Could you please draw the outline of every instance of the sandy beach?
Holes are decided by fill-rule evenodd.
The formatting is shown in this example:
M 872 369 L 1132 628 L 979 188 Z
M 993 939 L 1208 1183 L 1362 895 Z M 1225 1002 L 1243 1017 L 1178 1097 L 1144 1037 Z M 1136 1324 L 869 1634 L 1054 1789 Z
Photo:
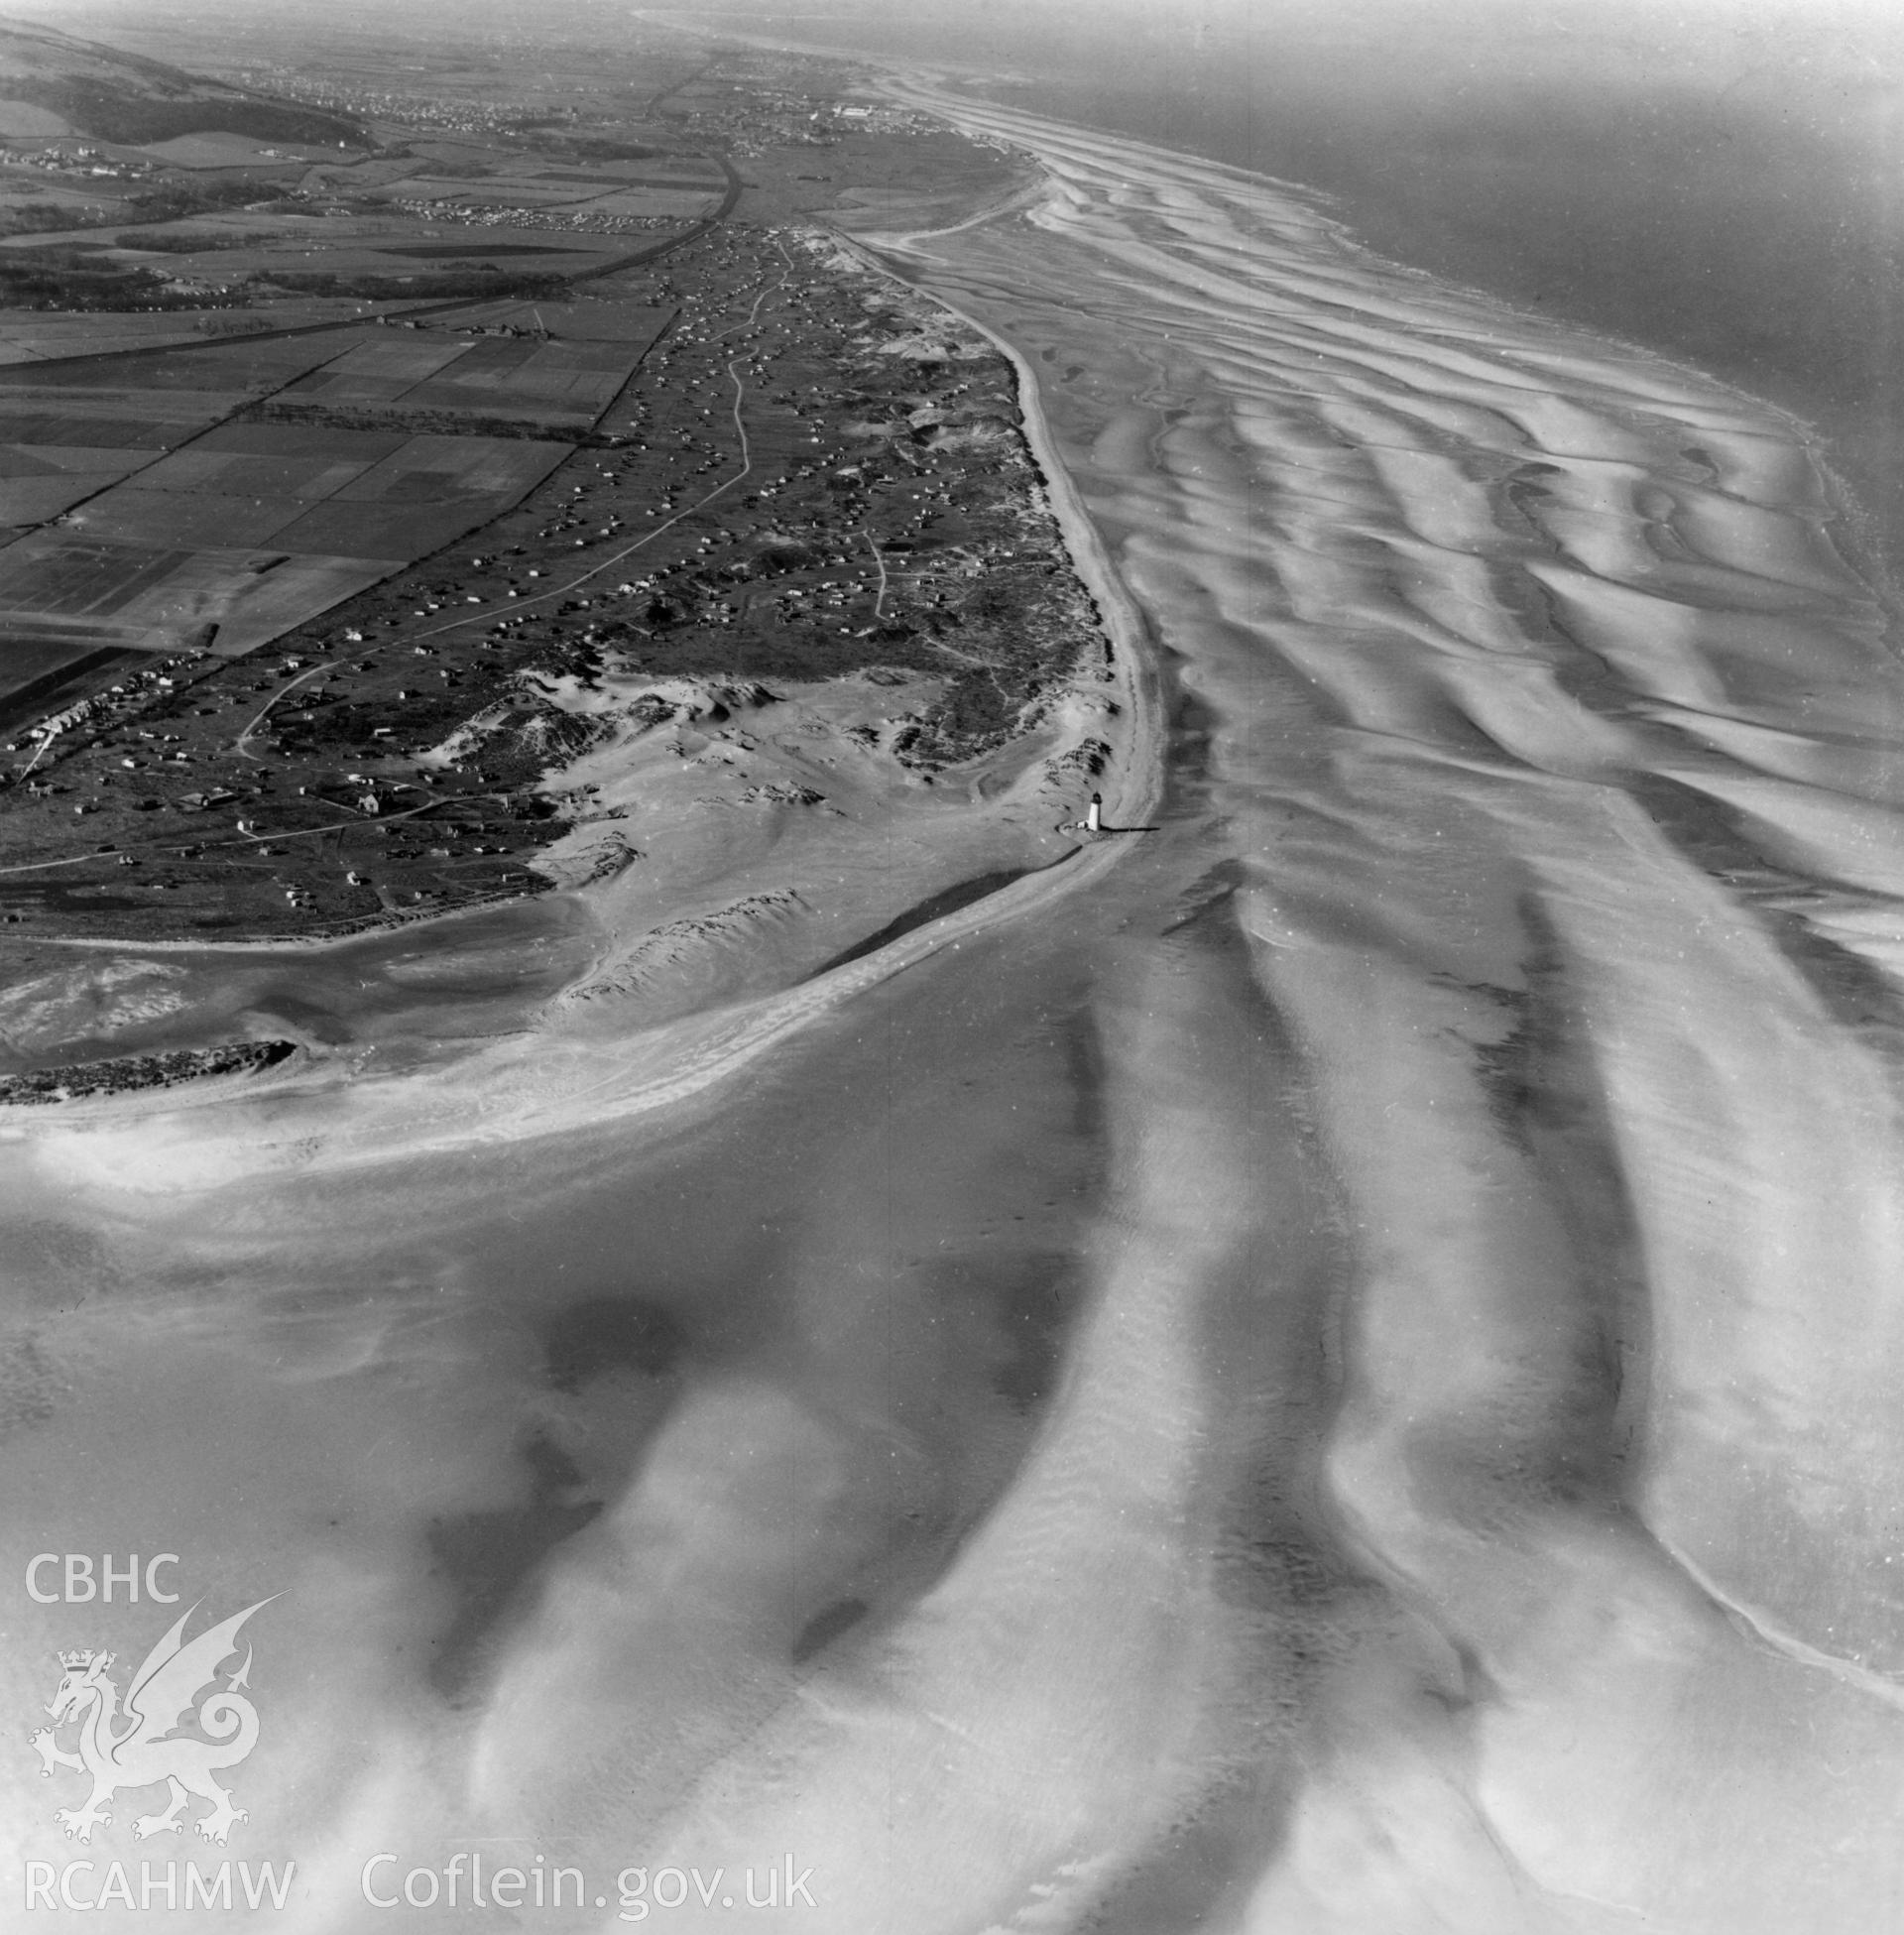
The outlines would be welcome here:
M 96 1545 L 209 1554 L 220 1606 L 254 1602 L 279 1753 L 247 1769 L 246 1801 L 299 1864 L 288 1931 L 396 1926 L 363 1890 L 368 1860 L 440 1875 L 459 1852 L 581 1871 L 592 1899 L 534 1926 L 622 1927 L 654 1875 L 809 1869 L 814 1899 L 749 1909 L 748 1926 L 887 1931 L 1713 1931 L 1885 1928 L 1904 1912 L 1891 1793 L 1904 1760 L 1895 1408 L 1904 1327 L 1895 1285 L 1904 680 L 1886 613 L 1834 544 L 1835 490 L 1802 423 L 1698 374 L 1379 262 L 1298 188 L 981 102 L 913 75 L 885 93 L 1036 159 L 1045 190 L 938 233 L 854 223 L 853 244 L 1009 350 L 1053 504 L 1116 649 L 1031 741 L 956 787 L 831 768 L 828 816 L 708 805 L 729 730 L 789 787 L 866 690 L 805 689 L 595 751 L 584 773 L 658 856 L 526 909 L 323 949 L 327 1015 L 364 1001 L 365 1025 L 274 1087 L 18 1113 L 0 1136 L 0 1200 L 31 1286 L 2 1357 L 11 1564 L 57 1543 L 81 1507 Z M 39 1004 L 168 999 L 295 1025 L 298 961 L 199 952 L 32 993 Z M 72 1609 L 23 1622 L 3 1672 L 14 1713 L 44 1705 Z M 821 912 L 843 947 L 959 881 L 1006 872 L 1012 884 L 830 968 Z M 1049 768 L 1085 736 L 1108 743 L 1106 819 L 1137 831 L 1074 847 L 1082 784 Z M 20 1819 L 43 1814 L 31 1754 L 0 1770 Z M 733 1925 L 690 1889 L 660 1926 Z M 583 875 L 606 819 L 551 856 Z M 467 995 L 467 1032 L 429 1039 Z

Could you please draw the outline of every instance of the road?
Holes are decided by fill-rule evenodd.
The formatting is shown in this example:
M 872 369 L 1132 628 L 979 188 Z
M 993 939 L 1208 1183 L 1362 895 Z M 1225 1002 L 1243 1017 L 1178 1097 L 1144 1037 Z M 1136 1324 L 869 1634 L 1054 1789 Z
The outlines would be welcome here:
M 665 532 L 688 519 L 743 482 L 753 473 L 752 453 L 743 413 L 746 387 L 735 365 L 742 359 L 734 356 L 724 365 L 735 391 L 731 415 L 739 445 L 740 469 L 687 508 L 678 511 L 630 544 L 618 549 L 579 574 L 529 598 L 513 601 L 510 608 L 513 616 L 560 598 L 595 580 L 653 543 Z M 793 267 L 782 245 L 774 243 L 787 267 L 776 283 L 761 292 L 746 319 L 712 339 L 719 341 L 752 326 L 768 297 L 785 286 Z M 438 637 L 469 626 L 494 620 L 494 610 L 487 609 L 469 616 L 401 635 L 406 640 Z

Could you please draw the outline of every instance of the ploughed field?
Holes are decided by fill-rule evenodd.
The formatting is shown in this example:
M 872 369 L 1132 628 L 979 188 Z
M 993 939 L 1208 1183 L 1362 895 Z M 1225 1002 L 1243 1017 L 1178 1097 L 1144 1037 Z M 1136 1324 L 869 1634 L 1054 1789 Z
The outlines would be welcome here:
M 719 675 L 766 685 L 861 672 L 933 675 L 888 750 L 924 778 L 1012 738 L 1097 636 L 1023 440 L 1012 365 L 972 328 L 872 270 L 822 230 L 738 219 L 552 301 L 511 296 L 257 341 L 246 337 L 0 371 L 0 428 L 23 482 L 63 508 L 0 549 L 0 665 L 17 677 L 0 704 L 6 783 L 0 825 L 0 914 L 17 932 L 228 937 L 331 931 L 536 890 L 531 858 L 590 811 L 555 776 L 604 729 L 595 674 Z
M 337 121 L 353 138 L 322 147 L 266 141 L 277 129 L 203 130 L 134 145 L 114 121 L 43 135 L 44 108 L 0 97 L 0 733 L 65 708 L 121 674 L 126 653 L 246 652 L 480 525 L 525 492 L 593 427 L 666 318 L 642 304 L 593 304 L 587 330 L 565 330 L 558 317 L 577 282 L 668 249 L 721 207 L 729 178 L 718 157 L 640 148 L 645 167 L 666 172 L 687 218 L 558 215 L 540 203 L 482 211 L 388 198 L 412 176 L 514 192 L 542 171 L 576 172 L 570 137 L 441 148 L 415 130 Z M 483 298 L 482 327 L 425 343 L 376 327 L 385 318 L 469 303 Z M 568 181 L 569 202 L 626 194 L 628 163 L 602 157 L 593 189 Z M 527 297 L 549 305 L 551 316 L 499 322 Z
M 1017 165 L 916 113 L 842 106 L 837 72 L 774 57 L 572 49 L 541 72 L 440 57 L 415 99 L 390 92 L 387 66 L 314 45 L 276 75 L 303 94 L 284 126 L 55 125 L 45 104 L 0 101 L 0 917 L 12 936 L 238 937 L 326 933 L 535 891 L 564 873 L 536 856 L 596 810 L 562 769 L 617 724 L 595 680 L 725 676 L 753 688 L 866 672 L 906 694 L 868 735 L 919 780 L 999 746 L 1036 718 L 1055 681 L 1098 638 L 1026 454 L 1011 365 L 975 332 L 872 270 L 804 217 L 949 181 L 977 198 L 1012 187 Z

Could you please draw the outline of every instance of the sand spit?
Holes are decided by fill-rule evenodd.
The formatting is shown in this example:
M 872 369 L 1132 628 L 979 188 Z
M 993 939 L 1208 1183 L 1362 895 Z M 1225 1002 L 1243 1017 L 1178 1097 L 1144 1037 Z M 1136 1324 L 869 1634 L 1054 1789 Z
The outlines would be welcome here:
M 291 1099 L 267 1133 L 179 1099 L 181 1113 L 113 1135 L 106 1105 L 97 1156 L 140 1190 L 203 1186 L 210 1178 L 379 1159 L 391 1149 L 558 1133 L 625 1114 L 647 1114 L 699 1094 L 829 1008 L 995 923 L 1027 917 L 1113 869 L 1128 845 L 1117 838 L 1079 843 L 1085 800 L 1097 790 L 1112 825 L 1141 828 L 1160 796 L 1163 733 L 1145 628 L 1063 470 L 1041 416 L 1036 380 L 1010 344 L 975 322 L 1015 363 L 1030 445 L 1044 472 L 1043 489 L 1104 627 L 1104 657 L 1087 648 L 1070 685 L 1051 694 L 1028 733 L 997 753 L 940 774 L 929 787 L 880 750 L 930 696 L 933 680 L 917 676 L 749 689 L 608 671 L 585 692 L 569 681 L 546 695 L 605 729 L 599 743 L 547 784 L 591 805 L 573 833 L 537 858 L 556 886 L 581 892 L 601 935 L 596 962 L 519 1033 L 440 1069 L 381 1077 L 374 1057 L 330 1058 L 310 1068 L 314 1115 L 304 1122 Z M 289 944 L 294 953 L 377 950 L 374 933 Z M 211 959 L 281 951 L 266 943 L 178 948 Z M 905 909 L 946 894 L 948 910 L 923 922 L 903 918 Z M 970 901 L 954 892 L 963 882 L 1000 876 L 999 890 Z M 94 1162 L 63 1133 L 59 1162 Z M 341 1112 L 334 1091 L 346 1079 L 363 1093 Z M 424 922 L 407 920 L 390 938 L 403 946 Z M 842 254 L 869 265 L 865 252 L 842 240 Z

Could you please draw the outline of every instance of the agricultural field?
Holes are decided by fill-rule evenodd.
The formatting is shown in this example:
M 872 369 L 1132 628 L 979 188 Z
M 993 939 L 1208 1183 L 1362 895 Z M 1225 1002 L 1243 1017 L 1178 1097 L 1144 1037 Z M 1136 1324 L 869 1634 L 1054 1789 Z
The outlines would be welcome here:
M 40 932 L 263 935 L 338 931 L 537 890 L 556 877 L 536 857 L 588 812 L 559 778 L 599 729 L 571 698 L 601 676 L 774 683 L 857 678 L 909 693 L 880 748 L 918 784 L 1012 741 L 1098 639 L 1093 613 L 1066 569 L 1019 426 L 1013 371 L 983 339 L 868 268 L 804 218 L 959 169 L 962 192 L 1009 192 L 1014 169 L 932 128 L 838 114 L 803 65 L 749 57 L 662 73 L 648 91 L 546 67 L 565 104 L 557 125 L 489 66 L 481 95 L 403 123 L 393 102 L 327 77 L 322 106 L 366 130 L 363 148 L 316 160 L 277 152 L 245 200 L 217 143 L 189 150 L 196 206 L 124 227 L 0 240 L 0 265 L 91 238 L 99 273 L 149 279 L 177 303 L 76 356 L 56 315 L 1 318 L 0 462 L 0 506 L 16 519 L 0 556 L 0 916 L 24 938 Z M 162 208 L 176 179 L 140 175 L 138 192 Z
M 382 313 L 400 313 L 414 304 L 400 302 L 378 303 L 354 299 L 302 298 L 274 302 L 267 310 L 253 311 L 229 307 L 74 314 L 42 311 L 0 310 L 0 365 L 60 360 L 130 349 L 189 344 L 352 320 L 374 320 Z
M 0 873 L 0 908 L 28 929 L 297 932 L 432 911 L 546 883 L 531 862 L 572 822 L 548 777 L 592 742 L 593 728 L 549 695 L 608 669 L 744 682 L 877 675 L 934 695 L 892 741 L 891 754 L 923 777 L 1005 742 L 1097 633 L 1073 581 L 1049 560 L 1054 538 L 1018 428 L 1012 372 L 986 344 L 815 239 L 741 227 L 706 236 L 668 261 L 679 316 L 623 389 L 594 443 L 569 450 L 463 549 L 397 571 L 258 652 L 227 662 L 181 655 L 137 704 L 74 726 L 48 755 L 19 739 L 26 772 L 5 827 L 40 856 L 70 855 L 55 879 Z M 449 435 L 381 446 L 371 431 L 291 427 L 252 420 L 221 426 L 110 494 L 301 506 L 268 543 L 281 545 L 308 519 L 411 515 L 414 491 L 442 489 L 456 459 L 470 489 L 502 487 L 492 469 L 536 441 Z M 399 338 L 403 354 L 340 356 L 354 408 L 406 409 L 462 365 L 464 336 L 444 319 Z M 557 328 L 616 316 L 655 336 L 656 311 L 633 301 L 635 273 L 553 314 Z M 472 346 L 519 353 L 476 363 L 486 388 L 563 347 L 556 338 L 477 337 Z
M 278 168 L 287 163 L 311 164 L 335 159 L 338 144 L 267 143 L 256 138 L 220 131 L 186 133 L 167 140 L 144 144 L 138 152 L 153 162 L 167 168 L 181 168 L 190 170 Z
M 165 350 L 0 367 L 0 521 L 19 533 L 13 544 L 49 538 L 94 500 L 249 402 L 335 352 L 335 338 L 289 337 L 227 345 L 200 353 Z M 10 546 L 0 546 L 0 582 L 7 577 Z
M 512 220 L 476 220 L 469 209 L 432 201 L 425 212 L 401 209 L 322 214 L 294 207 L 266 211 L 248 208 L 135 227 L 0 237 L 0 284 L 64 276 L 77 294 L 88 279 L 107 293 L 149 293 L 155 307 L 211 302 L 239 309 L 317 296 L 362 301 L 504 295 L 525 282 L 552 295 L 558 280 L 597 274 L 629 255 L 631 224 L 639 244 L 649 245 L 680 230 L 679 221 L 632 223 L 615 214 L 554 222 L 545 207 L 511 211 Z M 695 215 L 707 198 L 700 195 L 683 212 Z
M 382 567 L 376 577 L 489 521 L 499 507 L 521 496 L 568 454 L 568 444 L 535 439 L 404 435 L 238 423 L 103 495 L 69 521 L 90 536 L 131 544 L 202 546 L 216 544 L 262 546 L 297 557 L 354 559 Z
M 412 293 L 473 293 L 465 290 L 443 292 L 435 287 L 445 273 L 494 273 L 502 287 L 525 276 L 541 281 L 593 272 L 628 251 L 619 236 L 395 219 L 382 216 L 368 220 L 303 218 L 280 223 L 280 233 L 260 237 L 257 224 L 194 222 L 188 230 L 119 238 L 101 258 L 112 266 L 144 268 L 182 284 L 200 283 L 269 302 L 277 292 L 336 290 L 345 297 L 409 285 Z M 17 259 L 24 253 L 16 241 L 11 252 Z
M 429 414 L 500 416 L 570 427 L 592 424 L 624 385 L 661 318 L 653 318 L 637 340 L 567 341 L 472 334 L 444 326 L 427 333 L 390 330 L 283 388 L 275 415 L 344 413 L 378 410 L 411 419 Z
M 667 319 L 665 312 L 623 302 L 605 304 L 594 341 L 498 333 L 506 324 L 414 331 L 377 323 L 339 329 L 297 323 L 289 331 L 0 368 L 0 516 L 15 534 L 0 545 L 0 704 L 51 668 L 18 648 L 62 646 L 73 661 L 100 650 L 239 654 L 487 523 L 545 477 L 596 423 Z

